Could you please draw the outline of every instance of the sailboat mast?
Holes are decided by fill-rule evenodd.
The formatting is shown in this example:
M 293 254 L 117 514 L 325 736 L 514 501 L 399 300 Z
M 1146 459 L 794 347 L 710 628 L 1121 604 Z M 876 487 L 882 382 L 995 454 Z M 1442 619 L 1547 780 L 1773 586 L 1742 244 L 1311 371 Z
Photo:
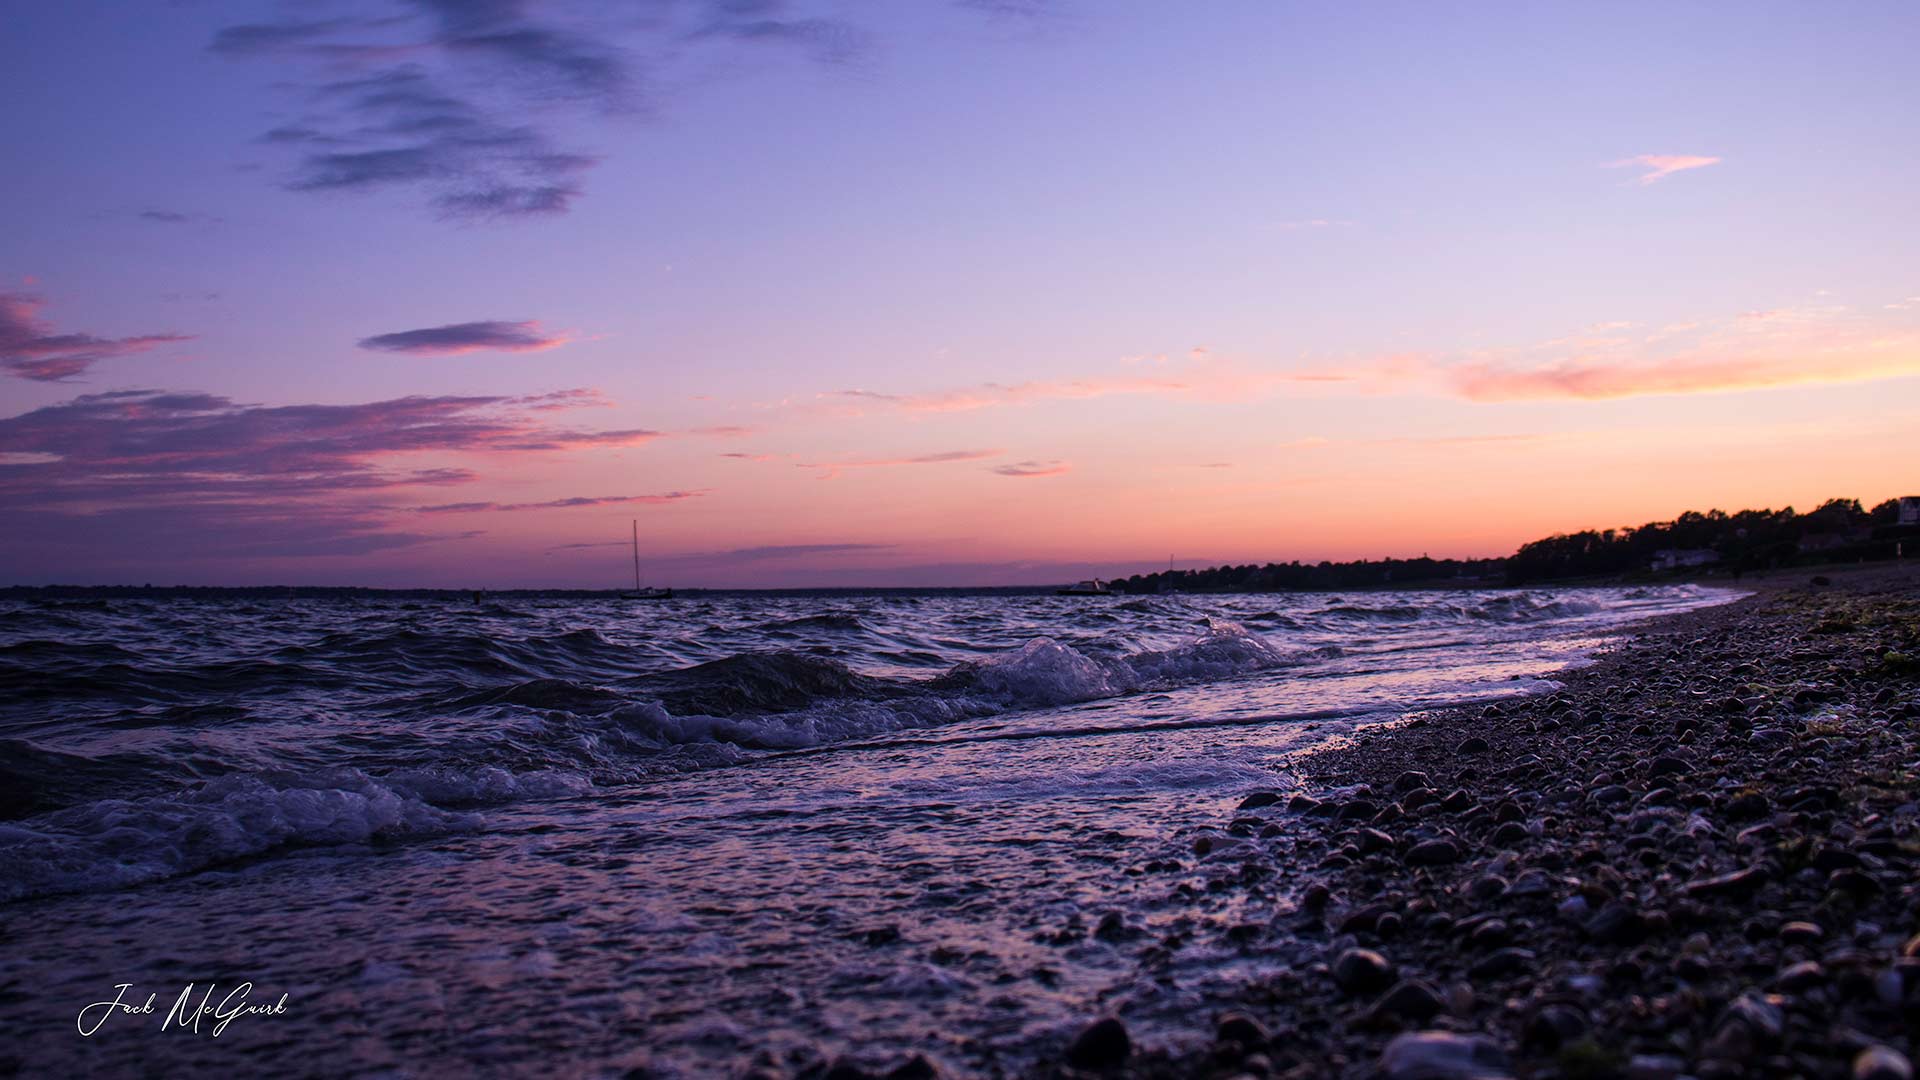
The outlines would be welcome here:
M 632 524 L 633 536 L 633 544 L 632 553 L 634 570 L 635 590 L 640 589 L 640 567 L 637 537 L 637 519 L 634 519 Z

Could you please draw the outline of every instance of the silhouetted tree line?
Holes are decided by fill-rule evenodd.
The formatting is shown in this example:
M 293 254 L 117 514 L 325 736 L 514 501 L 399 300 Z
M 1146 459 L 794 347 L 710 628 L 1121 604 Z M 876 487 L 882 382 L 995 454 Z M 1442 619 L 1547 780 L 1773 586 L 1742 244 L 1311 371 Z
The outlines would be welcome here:
M 1831 499 L 1805 515 L 1791 509 L 1687 512 L 1672 520 L 1633 527 L 1557 535 L 1528 543 L 1505 559 L 1458 560 L 1426 558 L 1230 566 L 1140 574 L 1115 583 L 1129 593 L 1311 590 L 1444 584 L 1524 583 L 1560 579 L 1621 576 L 1649 572 L 1661 552 L 1686 552 L 1714 568 L 1735 573 L 1824 562 L 1892 558 L 1903 539 L 1909 555 L 1920 554 L 1920 537 L 1902 535 L 1920 530 L 1897 528 L 1899 502 L 1890 499 L 1866 511 L 1856 499 Z
M 1438 560 L 1424 556 L 1413 559 L 1386 559 L 1338 563 L 1326 561 L 1315 564 L 1298 563 L 1212 567 L 1204 570 L 1174 570 L 1134 576 L 1117 583 L 1128 593 L 1246 591 L 1319 591 L 1392 585 L 1415 585 L 1479 581 L 1496 583 L 1503 577 L 1506 559 Z
M 1794 509 L 1688 512 L 1671 521 L 1650 523 L 1637 527 L 1559 535 L 1528 543 L 1507 560 L 1507 578 L 1517 583 L 1575 577 L 1616 575 L 1648 570 L 1662 551 L 1711 552 L 1716 566 L 1737 573 L 1822 562 L 1893 558 L 1897 542 L 1898 501 L 1888 500 L 1867 511 L 1857 499 L 1830 499 L 1808 514 L 1799 514 Z

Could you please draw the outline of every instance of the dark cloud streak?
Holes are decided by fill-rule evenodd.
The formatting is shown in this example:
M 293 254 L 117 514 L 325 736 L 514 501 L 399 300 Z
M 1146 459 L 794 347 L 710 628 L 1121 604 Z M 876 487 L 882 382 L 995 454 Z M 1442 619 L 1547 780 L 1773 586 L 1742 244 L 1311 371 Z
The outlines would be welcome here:
M 868 33 L 846 21 L 814 14 L 786 0 L 698 0 L 650 5 L 642 17 L 514 0 L 384 0 L 375 16 L 240 23 L 217 31 L 207 48 L 223 58 L 275 62 L 305 94 L 302 115 L 265 133 L 263 143 L 302 150 L 285 185 L 303 193 L 362 193 L 393 189 L 423 192 L 434 211 L 454 219 L 522 218 L 565 213 L 583 192 L 583 176 L 598 160 L 590 154 L 564 148 L 561 128 L 594 117 L 639 115 L 649 110 L 648 73 L 701 43 L 798 51 L 818 64 L 848 67 L 871 52 Z M 991 16 L 1032 15 L 1048 9 L 1046 0 L 979 0 L 960 5 Z
M 361 339 L 357 344 L 361 349 L 404 353 L 423 356 L 444 356 L 484 350 L 521 352 L 547 350 L 566 343 L 570 339 L 562 334 L 542 333 L 536 321 L 476 321 L 383 334 Z
M 540 502 L 505 504 L 494 502 L 467 502 L 416 507 L 415 512 L 428 514 L 514 511 L 545 509 L 564 509 L 625 504 L 660 505 L 701 497 L 709 493 L 706 489 L 623 496 L 573 497 Z

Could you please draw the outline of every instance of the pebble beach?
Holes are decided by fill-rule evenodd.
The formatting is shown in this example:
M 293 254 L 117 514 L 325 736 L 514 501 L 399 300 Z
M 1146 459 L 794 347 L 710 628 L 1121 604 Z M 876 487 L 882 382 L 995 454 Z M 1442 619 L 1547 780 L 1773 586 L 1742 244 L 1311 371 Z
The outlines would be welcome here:
M 1415 716 L 1316 751 L 1296 764 L 1318 793 L 1251 792 L 1224 830 L 1262 846 L 1257 864 L 1299 867 L 1300 878 L 1276 893 L 1270 924 L 1250 932 L 1248 946 L 1289 957 L 1289 970 L 1196 1017 L 1198 1050 L 1141 1049 L 1118 1016 L 1093 1022 L 1068 1049 L 1054 1074 L 1156 1077 L 1618 1077 L 1647 1080 L 1813 1077 L 1907 1080 L 1920 1002 L 1920 571 L 1902 566 L 1749 582 L 1755 593 L 1732 604 L 1651 620 L 1550 692 L 1495 705 Z M 1270 880 L 1258 869 L 1219 888 Z

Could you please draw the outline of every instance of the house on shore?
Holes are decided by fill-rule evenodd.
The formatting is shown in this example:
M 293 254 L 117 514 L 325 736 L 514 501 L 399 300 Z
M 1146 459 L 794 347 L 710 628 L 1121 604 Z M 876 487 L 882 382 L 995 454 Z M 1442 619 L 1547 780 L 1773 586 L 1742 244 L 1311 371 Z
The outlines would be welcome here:
M 1898 499 L 1898 516 L 1897 523 L 1901 526 L 1920 526 L 1920 496 L 1903 496 Z
M 1712 565 L 1720 561 L 1719 553 L 1711 549 L 1662 549 L 1655 552 L 1650 568 L 1655 571 L 1663 571 Z
M 1797 550 L 1804 554 L 1832 551 L 1871 541 L 1874 531 L 1870 528 L 1859 528 L 1841 531 L 1806 534 L 1797 542 Z

